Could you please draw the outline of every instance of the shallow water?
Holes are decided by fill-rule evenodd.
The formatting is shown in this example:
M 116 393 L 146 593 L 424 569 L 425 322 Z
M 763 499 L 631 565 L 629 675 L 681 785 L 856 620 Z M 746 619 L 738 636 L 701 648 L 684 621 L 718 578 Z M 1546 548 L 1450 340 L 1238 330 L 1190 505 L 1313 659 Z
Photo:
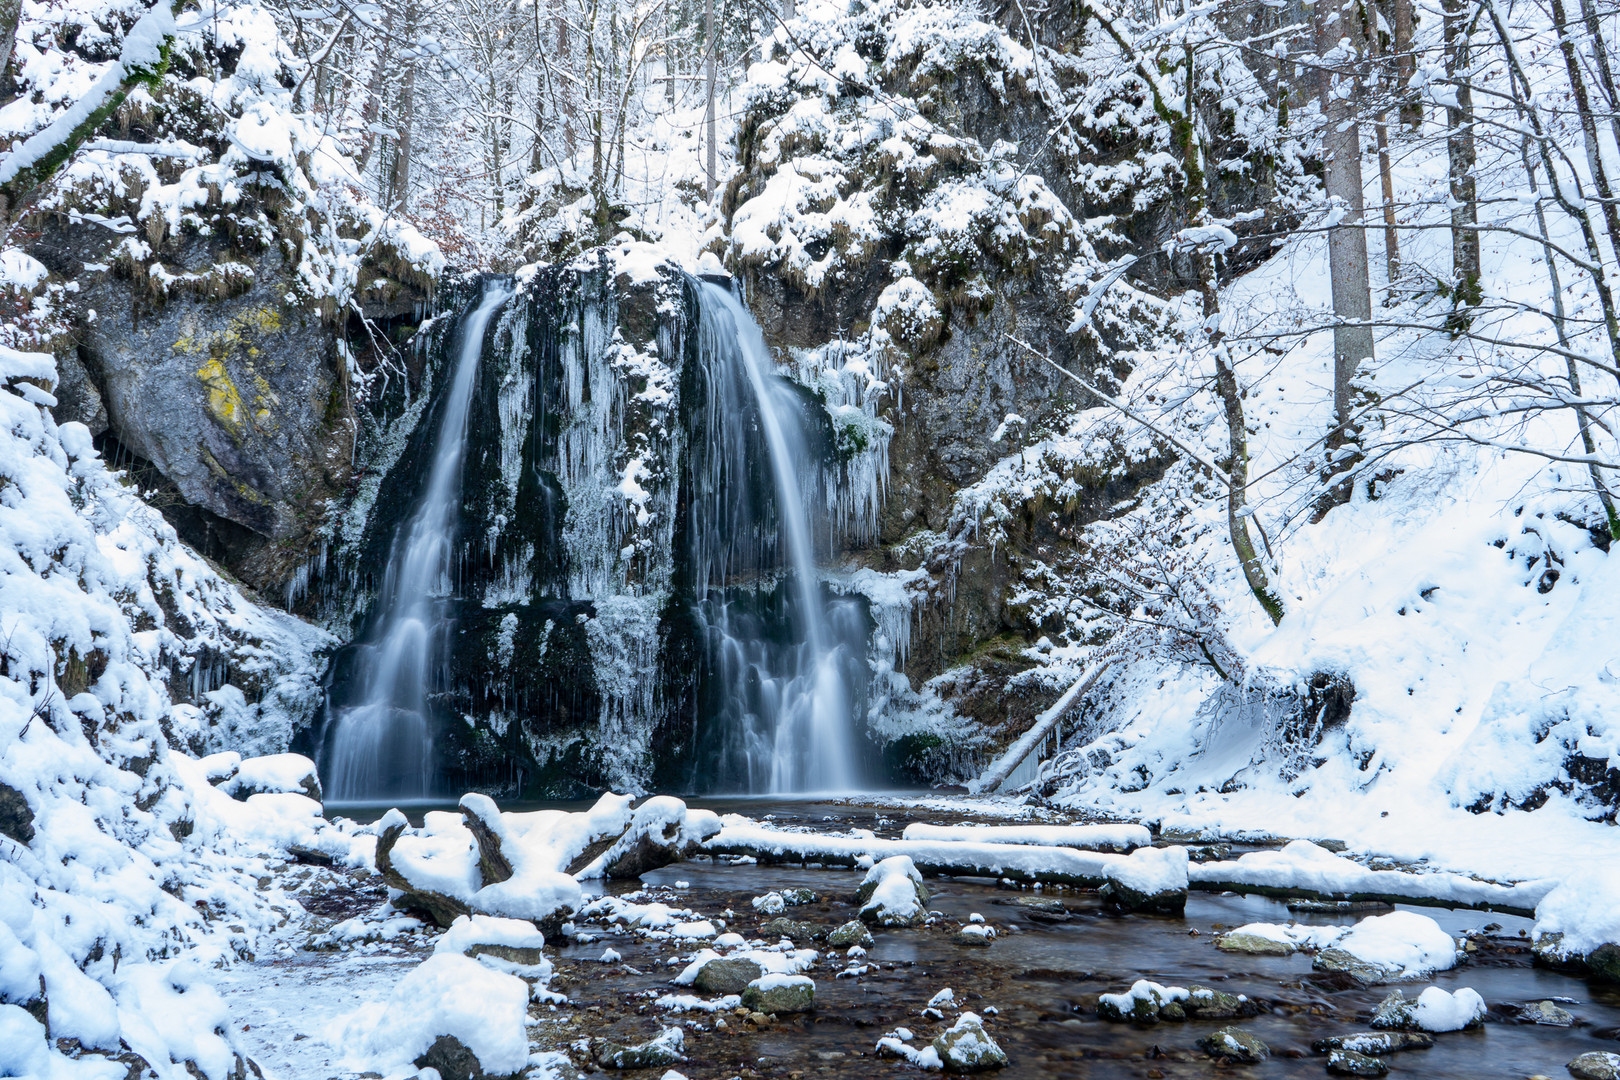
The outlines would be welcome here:
M 980 880 L 931 878 L 932 908 L 946 916 L 933 927 L 876 932 L 866 975 L 835 979 L 846 960 L 825 950 L 812 971 L 819 1005 L 814 1015 L 783 1020 L 757 1031 L 728 1015 L 728 1030 L 714 1030 L 716 1014 L 668 1012 L 652 1004 L 660 994 L 691 991 L 669 984 L 697 945 L 608 931 L 599 940 L 558 949 L 556 988 L 570 996 L 570 1005 L 538 1014 L 553 1046 L 588 1034 L 635 1042 L 655 1035 L 662 1023 L 686 1022 L 688 1060 L 679 1069 L 692 1080 L 745 1076 L 830 1078 L 920 1075 L 903 1062 L 875 1057 L 877 1039 L 898 1026 L 910 1027 L 919 1048 L 955 1020 L 933 1021 L 919 1014 L 936 991 L 951 986 L 961 1006 L 987 1015 L 987 1028 L 1012 1059 L 1001 1077 L 1100 1077 L 1325 1076 L 1324 1058 L 1309 1051 L 1312 1040 L 1359 1030 L 1391 987 L 1350 988 L 1338 977 L 1313 972 L 1307 954 L 1284 958 L 1231 956 L 1213 948 L 1217 930 L 1255 921 L 1349 922 L 1358 916 L 1294 915 L 1283 902 L 1260 897 L 1192 893 L 1184 917 L 1107 915 L 1094 894 L 1049 889 L 1073 914 L 1067 923 L 1042 922 L 1005 902 L 1028 893 Z M 1434 1049 L 1387 1055 L 1390 1075 L 1453 1078 L 1566 1076 L 1565 1063 L 1588 1049 L 1620 1052 L 1620 990 L 1533 966 L 1521 932 L 1530 920 L 1492 913 L 1418 908 L 1455 936 L 1499 924 L 1481 951 L 1454 970 L 1402 987 L 1409 998 L 1428 985 L 1475 988 L 1493 1010 L 1482 1031 L 1437 1035 Z M 830 928 L 853 917 L 858 872 L 781 866 L 735 865 L 699 860 L 652 871 L 640 882 L 605 883 L 616 894 L 645 890 L 648 898 L 692 909 L 752 938 L 764 919 L 752 911 L 749 900 L 772 889 L 807 886 L 822 899 L 784 914 Z M 1263 1002 L 1262 1015 L 1236 1022 L 1271 1046 L 1273 1059 L 1256 1067 L 1217 1066 L 1195 1044 L 1221 1022 L 1166 1023 L 1144 1028 L 1099 1021 L 1094 1008 L 1097 994 L 1124 990 L 1139 977 L 1184 987 L 1201 983 Z M 912 819 L 945 822 L 962 816 L 810 799 L 794 800 L 704 800 L 701 805 L 798 827 L 863 828 L 894 836 Z M 1569 1030 L 1513 1023 L 1513 1004 L 1559 998 L 1584 1024 Z M 989 949 L 953 945 L 952 932 L 975 911 L 1003 932 Z M 623 957 L 617 964 L 598 960 L 609 945 Z

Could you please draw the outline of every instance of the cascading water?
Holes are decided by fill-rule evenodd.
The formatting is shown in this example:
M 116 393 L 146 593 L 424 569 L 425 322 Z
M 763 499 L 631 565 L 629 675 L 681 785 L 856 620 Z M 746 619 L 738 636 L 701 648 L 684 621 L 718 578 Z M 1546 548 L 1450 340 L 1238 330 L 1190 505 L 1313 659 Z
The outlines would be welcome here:
M 824 601 L 817 573 L 808 504 L 800 470 L 815 484 L 820 464 L 808 428 L 805 400 L 778 374 L 758 325 L 735 296 L 720 286 L 700 281 L 698 359 L 705 393 L 703 429 L 694 433 L 692 499 L 688 511 L 688 552 L 705 635 L 707 699 L 714 733 L 704 767 L 713 785 L 752 792 L 848 791 L 860 781 L 853 723 L 862 687 L 866 626 L 854 601 Z M 774 605 L 765 598 L 781 569 L 790 576 Z M 785 621 L 787 633 L 772 632 Z
M 340 710 L 334 718 L 325 752 L 328 796 L 336 802 L 422 797 L 430 794 L 433 769 L 429 695 L 447 682 L 445 647 L 453 598 L 451 569 L 458 519 L 469 407 L 475 389 L 486 329 L 500 305 L 512 295 L 509 282 L 489 281 L 476 308 L 463 320 L 459 352 L 445 394 L 428 478 L 415 509 L 393 541 L 371 639 L 358 650 L 354 673 L 360 687 L 359 704 Z

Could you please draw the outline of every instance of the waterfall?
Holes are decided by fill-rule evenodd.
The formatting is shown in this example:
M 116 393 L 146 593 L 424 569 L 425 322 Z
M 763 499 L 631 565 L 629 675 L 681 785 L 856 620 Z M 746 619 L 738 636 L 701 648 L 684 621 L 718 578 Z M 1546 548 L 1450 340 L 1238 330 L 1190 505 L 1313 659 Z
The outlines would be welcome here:
M 854 725 L 864 680 L 865 618 L 852 600 L 825 601 L 817 572 L 806 483 L 818 484 L 821 461 L 811 436 L 806 400 L 777 371 L 760 329 L 738 299 L 721 286 L 699 282 L 698 360 L 704 392 L 702 429 L 693 435 L 691 505 L 688 510 L 688 553 L 705 643 L 712 754 L 705 763 L 716 785 L 752 792 L 847 791 L 859 783 Z M 764 594 L 779 582 L 774 611 Z M 752 580 L 752 594 L 741 585 Z
M 326 747 L 327 792 L 334 802 L 421 797 L 430 794 L 433 771 L 433 732 L 430 720 L 430 694 L 447 684 L 447 643 L 453 597 L 452 560 L 459 515 L 469 407 L 475 389 L 486 330 L 498 307 L 512 294 L 509 282 L 489 281 L 476 308 L 462 321 L 459 351 L 444 396 L 426 484 L 410 517 L 393 539 L 370 639 L 357 650 L 354 677 L 359 687 L 358 704 L 337 711 Z

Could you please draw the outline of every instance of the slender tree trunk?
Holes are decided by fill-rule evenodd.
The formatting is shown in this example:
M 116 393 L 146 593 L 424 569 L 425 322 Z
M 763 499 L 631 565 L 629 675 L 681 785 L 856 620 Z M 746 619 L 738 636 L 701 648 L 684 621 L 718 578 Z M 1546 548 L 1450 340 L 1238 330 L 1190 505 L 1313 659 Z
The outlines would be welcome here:
M 1361 366 L 1374 358 L 1369 270 L 1365 231 L 1362 227 L 1364 205 L 1360 134 L 1356 104 L 1361 38 L 1360 19 L 1354 4 L 1346 1 L 1320 14 L 1319 52 L 1325 59 L 1319 78 L 1325 127 L 1324 133 L 1325 187 L 1339 219 L 1328 232 L 1329 273 L 1335 317 L 1334 344 L 1334 429 L 1327 442 L 1330 475 L 1345 471 L 1337 453 L 1355 440 L 1351 426 L 1355 375 Z M 1348 499 L 1348 484 L 1337 484 L 1335 502 Z
M 796 17 L 795 4 L 795 0 L 781 0 L 781 17 L 784 22 L 791 20 Z
M 1383 199 L 1384 241 L 1386 260 L 1387 288 L 1387 303 L 1392 302 L 1401 264 L 1395 207 L 1395 197 L 1388 134 L 1388 112 L 1381 107 L 1375 119 L 1375 134 L 1378 153 L 1381 188 Z M 1382 35 L 1375 28 L 1372 36 L 1379 53 L 1387 57 L 1388 53 Z
M 1620 149 L 1620 92 L 1617 87 L 1610 57 L 1611 53 L 1592 0 L 1580 0 L 1583 19 L 1590 38 L 1590 43 L 1594 54 L 1599 84 L 1604 94 L 1612 133 L 1617 149 Z
M 1593 187 L 1614 255 L 1620 260 L 1620 214 L 1606 170 L 1594 112 L 1580 58 L 1569 28 L 1563 0 L 1551 0 L 1551 9 L 1570 82 L 1577 114 L 1582 132 Z
M 705 127 L 706 131 L 706 195 L 712 198 L 717 180 L 717 153 L 715 125 L 716 121 L 716 41 L 713 0 L 705 0 L 705 29 L 707 48 Z
M 1447 142 L 1451 210 L 1453 269 L 1452 296 L 1454 308 L 1477 306 L 1481 301 L 1479 232 L 1477 227 L 1476 154 L 1471 86 L 1471 57 L 1465 0 L 1442 0 L 1442 15 L 1445 69 L 1453 90 L 1453 101 L 1446 106 Z
M 357 171 L 363 175 L 376 147 L 377 134 L 371 129 L 379 123 L 388 79 L 391 73 L 393 44 L 394 10 L 392 4 L 384 7 L 384 27 L 361 115 L 364 126 L 361 149 L 356 161 Z
M 406 59 L 398 96 L 395 123 L 398 136 L 395 147 L 389 185 L 389 200 L 384 209 L 402 212 L 409 200 L 415 102 L 415 88 L 417 61 L 414 54 Z M 414 43 L 419 28 L 420 14 L 417 4 L 412 0 L 405 8 L 404 40 Z
M 1281 622 L 1284 611 L 1250 535 L 1249 522 L 1252 512 L 1246 503 L 1249 456 L 1241 393 L 1220 326 L 1218 283 L 1213 258 L 1200 247 L 1192 252 L 1194 271 L 1199 282 L 1207 343 L 1215 360 L 1217 393 L 1223 405 L 1229 439 L 1227 518 L 1230 542 L 1251 591 L 1274 625 Z M 1184 54 L 1186 69 L 1186 106 L 1178 131 L 1187 183 L 1190 225 L 1203 227 L 1210 222 L 1207 177 L 1197 117 L 1193 109 L 1195 76 L 1194 53 L 1189 45 Z
M 1418 92 L 1411 88 L 1411 82 L 1416 73 L 1416 58 L 1413 48 L 1414 19 L 1413 14 L 1413 0 L 1393 0 L 1393 45 L 1396 56 L 1396 70 L 1400 86 L 1400 117 L 1403 124 L 1412 131 L 1420 129 L 1423 122 L 1423 106 Z
M 569 81 L 563 80 L 559 97 L 563 119 L 563 141 L 564 153 L 571 159 L 577 152 L 576 113 L 574 101 L 575 88 Z M 556 62 L 566 70 L 571 70 L 571 46 L 569 29 L 563 0 L 554 0 L 555 12 L 554 21 L 557 51 Z
M 1543 252 L 1548 271 L 1553 308 L 1553 321 L 1560 347 L 1566 351 L 1566 371 L 1572 395 L 1578 402 L 1582 394 L 1580 374 L 1577 363 L 1569 353 L 1571 348 L 1566 325 L 1566 313 L 1556 255 L 1548 241 L 1549 233 L 1544 208 L 1538 197 L 1535 206 L 1537 224 L 1543 243 Z M 1576 405 L 1575 412 L 1583 449 L 1588 458 L 1588 469 L 1597 497 L 1604 510 L 1610 533 L 1611 539 L 1620 539 L 1620 516 L 1596 460 L 1596 446 L 1589 414 L 1584 406 Z M 1538 195 L 1535 165 L 1529 151 L 1530 136 L 1521 141 L 1521 158 L 1532 195 Z

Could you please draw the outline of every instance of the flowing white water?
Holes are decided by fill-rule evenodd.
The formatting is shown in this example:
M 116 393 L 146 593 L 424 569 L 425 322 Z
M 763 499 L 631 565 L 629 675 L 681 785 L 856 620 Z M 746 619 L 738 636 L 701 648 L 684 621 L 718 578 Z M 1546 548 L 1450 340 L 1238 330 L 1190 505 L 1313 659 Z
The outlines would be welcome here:
M 709 463 L 707 482 L 699 480 L 694 516 L 704 519 L 693 532 L 693 568 L 709 626 L 711 661 L 721 692 L 719 723 L 728 726 L 720 779 L 752 791 L 781 792 L 850 790 L 859 781 L 854 733 L 855 691 L 850 674 L 859 668 L 864 629 L 846 603 L 830 607 L 822 600 L 807 504 L 800 482 L 799 466 L 813 467 L 816 458 L 806 434 L 802 401 L 776 370 L 760 328 L 739 301 L 723 287 L 699 282 L 701 318 L 699 347 L 706 367 L 708 438 L 702 461 Z M 766 571 L 767 554 L 777 548 L 793 580 L 789 600 L 794 641 L 774 644 L 760 619 L 720 594 L 734 573 Z M 757 510 L 748 495 L 759 445 L 747 438 L 755 421 L 764 442 L 775 520 Z
M 479 305 L 463 320 L 459 353 L 446 391 L 428 479 L 411 518 L 395 537 L 378 602 L 381 612 L 370 641 L 358 650 L 356 676 L 362 687 L 360 704 L 339 711 L 327 747 L 328 796 L 335 802 L 420 797 L 430 794 L 433 765 L 429 694 L 447 683 L 445 638 L 449 629 L 453 591 L 451 563 L 458 520 L 469 408 L 476 382 L 486 329 L 499 306 L 512 294 L 508 283 L 487 282 Z

